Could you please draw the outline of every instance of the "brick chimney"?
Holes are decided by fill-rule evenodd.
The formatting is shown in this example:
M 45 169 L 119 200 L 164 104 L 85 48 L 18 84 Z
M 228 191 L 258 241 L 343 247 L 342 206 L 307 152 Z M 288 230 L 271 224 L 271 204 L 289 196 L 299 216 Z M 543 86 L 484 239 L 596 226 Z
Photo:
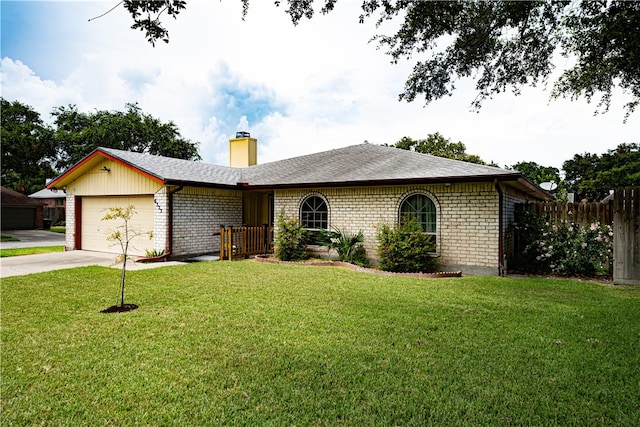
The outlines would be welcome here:
M 252 166 L 257 164 L 257 139 L 251 138 L 249 132 L 236 132 L 236 137 L 229 140 L 230 166 L 233 167 L 245 167 Z

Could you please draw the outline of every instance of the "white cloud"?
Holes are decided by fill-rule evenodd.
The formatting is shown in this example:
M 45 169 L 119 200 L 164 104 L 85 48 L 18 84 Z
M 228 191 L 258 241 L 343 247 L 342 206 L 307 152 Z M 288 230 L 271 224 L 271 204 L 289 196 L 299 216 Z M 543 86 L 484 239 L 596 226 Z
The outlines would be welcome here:
M 58 85 L 53 80 L 44 80 L 39 77 L 26 65 L 19 61 L 15 61 L 10 58 L 4 57 L 0 62 L 0 71 L 2 79 L 1 86 L 2 97 L 10 101 L 17 100 L 32 107 L 41 114 L 41 119 L 46 122 L 51 122 L 49 115 L 53 107 L 77 103 L 82 98 L 79 93 L 68 87 Z

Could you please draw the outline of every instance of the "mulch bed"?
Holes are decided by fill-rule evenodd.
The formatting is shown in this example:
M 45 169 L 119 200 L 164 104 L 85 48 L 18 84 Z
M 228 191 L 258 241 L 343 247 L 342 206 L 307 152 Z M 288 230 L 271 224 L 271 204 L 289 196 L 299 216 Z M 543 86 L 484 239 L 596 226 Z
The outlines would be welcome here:
M 434 278 L 457 277 L 462 277 L 462 271 L 452 272 L 419 273 L 401 273 L 389 272 L 370 268 L 366 268 L 345 262 L 325 260 L 317 260 L 296 262 L 292 261 L 282 261 L 277 259 L 272 256 L 257 255 L 253 258 L 257 262 L 266 262 L 280 264 L 290 264 L 314 266 L 335 266 L 348 268 L 352 270 L 369 273 L 420 278 Z
M 125 304 L 123 305 L 117 305 L 111 306 L 105 309 L 100 311 L 102 313 L 123 313 L 131 311 L 137 309 L 139 306 L 135 304 Z

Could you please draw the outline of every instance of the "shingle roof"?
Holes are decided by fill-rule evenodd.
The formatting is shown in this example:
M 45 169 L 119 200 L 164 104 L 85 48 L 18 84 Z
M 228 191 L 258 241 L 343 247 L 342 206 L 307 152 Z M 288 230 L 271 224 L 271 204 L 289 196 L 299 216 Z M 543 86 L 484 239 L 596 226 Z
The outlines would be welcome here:
M 39 199 L 47 199 L 66 198 L 66 194 L 64 192 L 60 191 L 56 191 L 44 188 L 34 193 L 29 195 L 30 198 Z
M 40 201 L 32 199 L 25 195 L 5 187 L 0 187 L 0 200 L 2 205 L 7 206 L 16 206 L 29 205 L 40 206 L 44 204 Z
M 285 186 L 309 184 L 337 184 L 390 181 L 425 180 L 423 181 L 488 178 L 495 177 L 520 177 L 519 173 L 495 167 L 454 160 L 391 147 L 372 145 L 366 143 L 255 166 L 243 169 L 243 177 L 250 186 Z
M 167 182 L 184 182 L 216 185 L 235 186 L 241 181 L 241 170 L 237 168 L 209 164 L 187 160 L 173 158 L 141 153 L 105 148 L 98 149 L 152 175 Z
M 238 168 L 107 148 L 98 148 L 74 166 L 49 184 L 48 188 L 63 185 L 65 180 L 74 179 L 74 173 L 81 173 L 82 164 L 95 161 L 96 156 L 106 156 L 129 165 L 166 184 L 184 184 L 217 187 L 272 188 L 283 187 L 369 185 L 466 181 L 486 181 L 496 179 L 503 181 L 519 181 L 517 185 L 528 187 L 527 191 L 542 196 L 543 191 L 522 179 L 521 173 L 495 167 L 460 161 L 394 148 L 365 143 L 244 168 Z

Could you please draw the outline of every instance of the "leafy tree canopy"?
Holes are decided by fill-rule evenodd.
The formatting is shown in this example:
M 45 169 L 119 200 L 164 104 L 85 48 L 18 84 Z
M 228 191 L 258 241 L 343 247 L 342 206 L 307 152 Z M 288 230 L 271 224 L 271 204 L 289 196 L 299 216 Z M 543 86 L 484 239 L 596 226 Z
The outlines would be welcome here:
M 190 160 L 200 160 L 198 144 L 182 138 L 177 126 L 172 122 L 165 123 L 141 111 L 137 104 L 126 104 L 126 111 L 97 111 L 93 113 L 83 113 L 78 111 L 76 106 L 58 107 L 53 110 L 54 126 L 45 125 L 38 113 L 31 107 L 17 101 L 11 102 L 1 98 L 1 151 L 2 159 L 1 182 L 3 186 L 26 194 L 30 194 L 43 188 L 47 178 L 52 178 L 80 160 L 99 146 Z
M 599 96 L 598 109 L 608 110 L 614 88 L 618 87 L 631 98 L 625 105 L 625 119 L 637 108 L 640 97 L 640 2 L 599 0 L 567 1 L 485 1 L 363 0 L 360 22 L 377 15 L 377 24 L 399 19 L 402 23 L 394 34 L 373 37 L 396 64 L 401 58 L 415 60 L 415 65 L 400 96 L 401 100 L 412 101 L 419 96 L 424 96 L 426 104 L 453 93 L 460 78 L 475 78 L 477 95 L 471 103 L 478 110 L 484 100 L 507 90 L 519 94 L 522 87 L 547 83 L 554 68 L 553 59 L 558 53 L 574 61 L 555 82 L 551 93 L 553 97 L 585 98 L 589 101 Z M 124 5 L 134 20 L 132 28 L 144 31 L 149 42 L 155 45 L 156 40 L 168 41 L 168 32 L 160 19 L 163 12 L 175 18 L 186 6 L 186 1 L 176 0 L 156 1 L 123 1 Z M 311 19 L 314 14 L 313 0 L 287 0 L 286 11 L 295 26 L 304 18 Z M 337 0 L 322 0 L 321 13 L 325 14 L 333 10 Z M 244 15 L 248 14 L 249 0 L 241 0 Z M 274 5 L 281 6 L 282 1 L 276 0 Z
M 586 199 L 591 200 L 601 200 L 609 194 L 609 190 L 614 189 L 619 186 L 635 186 L 640 185 L 640 143 L 625 143 L 620 145 L 615 149 L 609 150 L 601 155 L 587 153 L 574 155 L 573 159 L 563 162 L 563 168 L 565 175 L 565 186 L 576 193 L 576 200 Z
M 126 10 L 130 13 L 135 23 L 130 27 L 133 29 L 138 29 L 145 32 L 148 42 L 154 45 L 157 40 L 161 40 L 168 44 L 169 41 L 169 35 L 168 31 L 162 24 L 159 17 L 164 13 L 175 18 L 181 10 L 185 9 L 186 1 L 180 0 L 147 1 L 129 0 L 125 0 L 121 2 Z
M 426 139 L 413 140 L 412 138 L 404 137 L 395 144 L 391 145 L 394 147 L 426 154 L 474 163 L 481 164 L 486 164 L 479 156 L 466 153 L 466 146 L 461 142 L 453 142 L 437 132 L 428 135 Z
M 557 184 L 561 181 L 559 169 L 552 167 L 548 167 L 539 165 L 535 162 L 522 161 L 511 166 L 510 169 L 517 170 L 523 174 L 531 181 L 536 184 L 552 181 Z
M 56 176 L 52 166 L 55 155 L 55 147 L 53 143 L 53 131 L 43 123 L 39 113 L 28 106 L 17 101 L 10 102 L 0 97 L 1 129 L 1 159 L 2 163 L 1 180 L 3 186 L 28 195 L 43 188 L 46 179 Z
M 556 190 L 551 191 L 558 200 L 566 200 L 567 196 L 563 180 L 560 176 L 560 172 L 556 167 L 543 166 L 539 165 L 535 162 L 527 161 L 523 161 L 509 167 L 509 168 L 520 172 L 528 179 L 535 184 L 538 185 L 545 182 L 554 182 L 557 186 Z
M 189 160 L 201 160 L 198 150 L 198 144 L 182 138 L 177 126 L 172 122 L 164 123 L 148 114 L 143 113 L 137 104 L 127 103 L 125 111 L 97 111 L 93 113 L 83 113 L 78 111 L 76 106 L 60 107 L 55 108 L 52 114 L 56 128 L 54 136 L 58 153 L 56 166 L 62 170 L 71 166 L 98 147 L 104 147 L 184 159 Z

